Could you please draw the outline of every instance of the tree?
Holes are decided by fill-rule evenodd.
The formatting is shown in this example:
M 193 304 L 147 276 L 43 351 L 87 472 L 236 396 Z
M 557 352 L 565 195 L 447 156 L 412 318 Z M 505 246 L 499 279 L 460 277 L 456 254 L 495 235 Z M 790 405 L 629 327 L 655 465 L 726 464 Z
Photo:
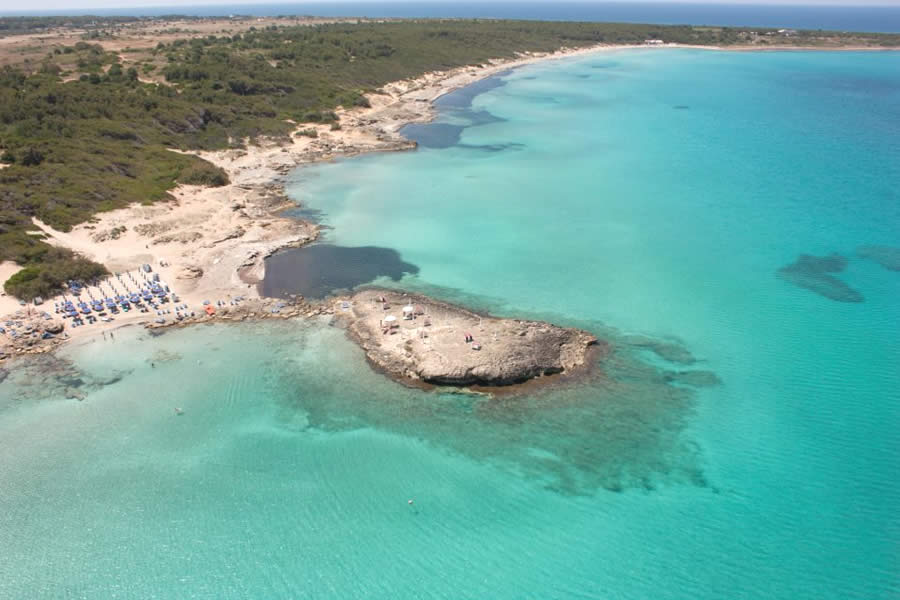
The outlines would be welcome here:
M 40 151 L 33 148 L 28 148 L 25 152 L 22 157 L 22 166 L 36 166 L 42 163 L 44 159 L 44 155 Z

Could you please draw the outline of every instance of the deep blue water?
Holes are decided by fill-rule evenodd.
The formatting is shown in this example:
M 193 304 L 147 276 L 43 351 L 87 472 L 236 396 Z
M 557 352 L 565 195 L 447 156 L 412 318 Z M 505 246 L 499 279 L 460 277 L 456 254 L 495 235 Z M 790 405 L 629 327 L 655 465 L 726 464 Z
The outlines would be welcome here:
M 867 6 L 848 0 L 848 6 L 756 5 L 752 4 L 728 5 L 689 3 L 625 2 L 369 2 L 320 2 L 269 4 L 231 4 L 196 6 L 127 7 L 111 9 L 87 9 L 67 8 L 62 11 L 31 11 L 0 9 L 0 14 L 78 14 L 159 16 L 172 13 L 205 16 L 237 14 L 262 16 L 291 15 L 393 17 L 436 17 L 592 21 L 644 23 L 744 26 L 776 26 L 809 29 L 882 32 L 900 32 L 900 6 Z

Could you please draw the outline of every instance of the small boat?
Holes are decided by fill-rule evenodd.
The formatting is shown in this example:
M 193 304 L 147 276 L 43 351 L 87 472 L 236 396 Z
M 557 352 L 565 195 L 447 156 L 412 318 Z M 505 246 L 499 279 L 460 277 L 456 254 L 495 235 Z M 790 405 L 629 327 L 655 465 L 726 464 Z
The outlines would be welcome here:
M 183 409 L 177 407 L 173 410 L 175 410 L 176 415 L 180 416 L 184 414 L 184 413 Z

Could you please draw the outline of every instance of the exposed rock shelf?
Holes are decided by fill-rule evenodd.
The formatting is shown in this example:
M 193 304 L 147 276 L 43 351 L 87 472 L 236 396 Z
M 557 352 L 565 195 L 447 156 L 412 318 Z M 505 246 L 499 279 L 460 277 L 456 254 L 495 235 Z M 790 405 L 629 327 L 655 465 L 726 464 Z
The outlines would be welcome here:
M 581 330 L 559 327 L 548 323 L 481 316 L 461 308 L 416 295 L 382 290 L 367 290 L 339 302 L 336 312 L 346 322 L 349 333 L 365 351 L 373 364 L 396 377 L 433 384 L 462 386 L 469 385 L 501 386 L 522 383 L 533 378 L 569 372 L 587 364 L 592 346 L 598 344 L 595 337 Z

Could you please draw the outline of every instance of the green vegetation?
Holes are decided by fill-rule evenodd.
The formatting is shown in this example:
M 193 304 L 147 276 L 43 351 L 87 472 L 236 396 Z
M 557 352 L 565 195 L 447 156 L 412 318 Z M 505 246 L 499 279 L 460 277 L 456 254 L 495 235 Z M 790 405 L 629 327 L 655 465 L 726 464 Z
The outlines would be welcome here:
M 211 164 L 202 162 L 190 166 L 182 171 L 178 178 L 178 183 L 189 185 L 196 185 L 214 187 L 219 187 L 229 184 L 228 176 L 224 170 Z
M 159 45 L 137 64 L 143 74 L 158 73 L 166 80 L 160 85 L 140 82 L 137 68 L 123 68 L 117 55 L 86 41 L 52 50 L 36 69 L 32 64 L 27 72 L 10 67 L 0 68 L 0 162 L 8 165 L 0 171 L 0 260 L 12 260 L 28 267 L 5 290 L 25 298 L 37 291 L 48 296 L 48 286 L 89 272 L 84 261 L 54 250 L 31 233 L 33 217 L 64 231 L 98 213 L 138 202 L 149 203 L 167 199 L 176 182 L 210 185 L 227 184 L 226 173 L 193 156 L 170 151 L 217 149 L 241 145 L 262 136 L 288 136 L 297 123 L 330 123 L 333 130 L 341 127 L 333 110 L 339 106 L 368 106 L 365 94 L 389 82 L 437 70 L 481 63 L 525 51 L 543 51 L 605 43 L 638 43 L 650 38 L 682 43 L 727 45 L 746 42 L 750 31 L 732 28 L 516 21 L 438 20 L 283 27 L 272 26 L 231 36 L 196 37 Z M 40 30 L 34 19 L 0 19 L 0 32 Z M 866 38 L 883 45 L 900 45 L 900 36 L 870 36 Z M 66 22 L 89 23 L 87 18 L 55 21 L 43 27 L 59 26 Z M 803 44 L 805 31 L 793 38 Z
M 39 17 L 35 16 L 7 17 L 0 18 L 0 37 L 12 35 L 42 33 L 55 28 L 74 28 L 91 30 L 97 28 L 102 28 L 141 20 L 135 17 L 104 17 L 84 15 L 82 16 L 55 16 Z
M 101 265 L 75 255 L 70 250 L 50 247 L 41 256 L 38 262 L 33 262 L 12 276 L 4 285 L 6 292 L 19 298 L 30 300 L 38 296 L 45 297 L 58 293 L 63 283 L 69 280 L 89 281 L 107 274 L 106 269 Z

